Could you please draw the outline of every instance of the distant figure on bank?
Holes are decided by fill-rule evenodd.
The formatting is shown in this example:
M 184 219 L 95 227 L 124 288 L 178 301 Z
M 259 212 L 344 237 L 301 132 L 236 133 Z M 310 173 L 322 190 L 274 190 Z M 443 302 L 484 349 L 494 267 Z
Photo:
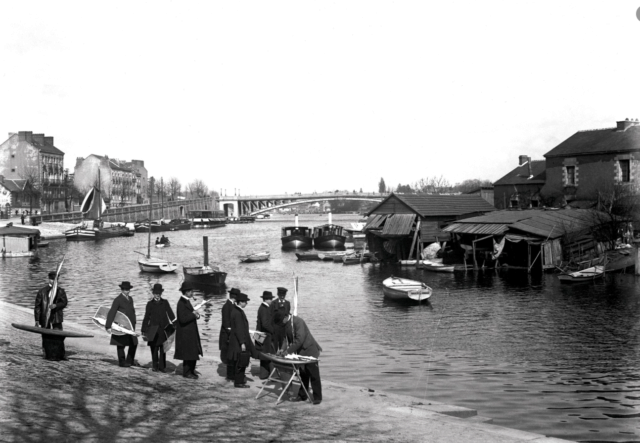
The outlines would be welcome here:
M 249 300 L 248 295 L 241 293 L 236 296 L 236 304 L 231 312 L 230 321 L 230 333 L 228 353 L 228 366 L 230 365 L 234 371 L 234 375 L 233 379 L 235 388 L 247 388 L 245 377 L 245 371 L 250 362 L 252 356 L 257 357 L 250 334 L 248 321 L 244 310 Z
M 160 243 L 163 244 L 167 244 L 169 242 L 168 238 L 163 235 L 162 235 L 160 239 Z
M 176 328 L 175 349 L 174 359 L 183 360 L 183 376 L 192 379 L 199 378 L 195 371 L 197 361 L 203 354 L 202 347 L 197 324 L 200 314 L 194 310 L 191 302 L 194 298 L 194 288 L 190 282 L 183 282 L 180 289 L 182 295 L 178 302 L 176 311 L 177 317 L 175 324 Z
M 158 236 L 155 241 L 156 246 L 157 245 L 160 244 L 160 240 Z
M 278 311 L 274 319 L 274 323 L 286 326 L 286 330 L 288 335 L 293 337 L 291 345 L 285 350 L 278 353 L 283 356 L 294 353 L 304 356 L 310 356 L 318 359 L 322 350 L 319 345 L 311 334 L 304 320 L 298 316 L 284 315 Z M 309 382 L 311 382 L 314 405 L 320 404 L 322 400 L 322 389 L 318 362 L 313 363 L 308 363 L 300 367 L 300 375 L 302 383 L 308 394 L 309 391 Z M 297 401 L 306 401 L 308 398 L 304 390 L 300 389 L 298 393 Z
M 115 318 L 117 311 L 121 312 L 129 318 L 135 332 L 136 318 L 134 303 L 130 291 L 133 287 L 129 281 L 124 281 L 119 285 L 121 292 L 114 300 L 107 316 L 105 325 L 105 329 L 109 332 Z M 123 367 L 140 366 L 134 359 L 138 343 L 137 337 L 129 334 L 119 335 L 112 334 L 110 344 L 111 345 L 117 346 L 117 354 L 119 366 Z M 125 359 L 125 347 L 129 348 Z
M 219 337 L 219 342 L 220 358 L 223 364 L 228 364 L 228 359 L 227 359 L 230 330 L 230 316 L 235 304 L 235 297 L 241 293 L 237 288 L 232 288 L 229 292 L 229 297 L 221 309 L 221 327 Z M 228 365 L 226 378 L 232 381 L 234 372 Z
M 271 316 L 270 305 L 273 300 L 273 294 L 269 291 L 264 291 L 262 297 L 263 301 L 258 309 L 257 318 L 256 330 L 265 333 L 266 337 L 261 344 L 256 340 L 255 345 L 256 351 L 266 353 L 274 354 L 275 352 L 273 348 L 273 335 L 274 329 L 273 324 L 273 320 Z M 268 378 L 271 371 L 270 365 L 271 361 L 268 359 L 260 359 L 260 371 L 259 378 L 264 380 Z
M 23 226 L 25 223 L 25 214 L 24 211 L 21 215 L 21 222 Z
M 291 313 L 290 302 L 285 299 L 288 290 L 283 287 L 278 287 L 277 290 L 278 299 L 271 303 L 270 307 L 272 318 L 275 318 L 275 314 L 279 312 L 283 314 L 283 317 Z M 279 325 L 274 323 L 273 328 L 274 328 L 273 345 L 276 351 L 280 350 L 283 346 L 286 337 L 284 325 Z
M 152 362 L 152 371 L 157 372 L 157 371 L 164 372 L 166 367 L 166 354 L 164 348 L 164 344 L 168 338 L 167 333 L 172 331 L 166 331 L 167 326 L 172 325 L 175 318 L 174 312 L 170 306 L 168 300 L 162 298 L 163 288 L 161 284 L 155 283 L 152 289 L 153 299 L 148 302 L 146 306 L 145 315 L 142 323 L 141 332 L 145 338 L 151 350 Z
M 44 328 L 50 328 L 56 330 L 63 330 L 63 311 L 68 302 L 66 293 L 64 289 L 58 286 L 51 302 L 47 305 L 56 277 L 56 272 L 49 272 L 48 277 L 49 281 L 47 285 L 41 288 L 37 293 L 34 307 L 35 325 Z M 52 341 L 47 338 L 43 334 L 42 339 L 46 359 L 64 359 L 65 351 L 63 339 Z M 55 348 L 52 353 L 52 347 Z

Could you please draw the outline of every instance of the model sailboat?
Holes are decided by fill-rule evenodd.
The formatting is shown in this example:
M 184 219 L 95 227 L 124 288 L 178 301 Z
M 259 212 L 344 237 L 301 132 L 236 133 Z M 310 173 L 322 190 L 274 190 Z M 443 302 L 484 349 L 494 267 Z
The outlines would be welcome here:
M 148 230 L 148 241 L 147 254 L 145 255 L 139 252 L 138 253 L 145 256 L 139 258 L 138 262 L 141 272 L 158 273 L 169 273 L 177 271 L 178 263 L 173 263 L 163 259 L 151 257 L 150 253 L 151 247 L 151 230 Z M 153 192 L 151 192 L 149 208 L 149 220 L 152 220 L 152 204 Z M 152 190 L 153 188 L 153 180 L 152 182 Z

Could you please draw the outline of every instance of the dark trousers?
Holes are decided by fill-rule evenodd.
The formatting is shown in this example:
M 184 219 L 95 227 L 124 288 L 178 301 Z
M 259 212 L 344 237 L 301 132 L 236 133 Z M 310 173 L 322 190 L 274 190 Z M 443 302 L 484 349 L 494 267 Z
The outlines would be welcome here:
M 153 369 L 159 369 L 160 371 L 164 371 L 166 367 L 166 354 L 163 345 L 157 346 L 150 346 L 152 358 Z
M 230 360 L 227 366 L 227 378 L 228 378 L 234 381 L 234 385 L 242 385 L 246 384 L 245 377 L 246 366 L 242 367 L 238 365 L 238 360 Z M 229 373 L 231 369 L 231 374 Z
M 45 354 L 45 358 L 52 360 L 59 360 L 64 359 L 66 351 L 64 343 L 65 337 L 42 334 L 42 343 Z M 51 325 L 53 330 L 63 330 L 62 323 L 55 323 Z
M 197 360 L 183 360 L 183 376 L 186 376 L 190 374 L 192 375 L 196 375 L 195 371 Z
M 322 390 L 319 367 L 318 363 L 310 363 L 303 366 L 299 369 L 301 381 L 308 393 L 309 391 L 309 382 L 311 382 L 312 391 L 313 395 L 313 400 L 322 400 Z M 303 390 L 300 390 L 298 396 L 302 398 L 306 398 L 306 395 Z
M 125 346 L 117 346 L 117 354 L 118 358 L 119 366 L 123 367 L 124 366 L 130 366 L 134 363 L 134 359 L 137 349 L 137 345 L 129 346 L 126 358 L 125 360 Z

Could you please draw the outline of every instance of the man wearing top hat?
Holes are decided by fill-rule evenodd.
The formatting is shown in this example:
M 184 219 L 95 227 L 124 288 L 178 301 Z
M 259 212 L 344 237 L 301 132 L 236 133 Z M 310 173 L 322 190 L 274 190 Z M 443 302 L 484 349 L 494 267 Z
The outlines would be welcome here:
M 124 281 L 119 285 L 121 292 L 114 300 L 106 318 L 105 328 L 108 332 L 112 325 L 118 311 L 127 316 L 131 323 L 133 329 L 135 332 L 136 319 L 135 308 L 133 298 L 129 293 L 133 287 L 129 281 Z M 112 334 L 110 344 L 117 346 L 117 353 L 119 366 L 123 367 L 140 366 L 134 359 L 138 343 L 137 337 L 129 334 L 119 335 Z M 129 348 L 125 360 L 125 347 Z
M 200 314 L 194 310 L 191 302 L 194 298 L 194 288 L 192 284 L 188 282 L 183 282 L 180 289 L 182 296 L 178 302 L 176 311 L 177 317 L 175 324 L 176 328 L 175 349 L 174 359 L 183 360 L 183 377 L 191 379 L 195 379 L 199 378 L 195 371 L 197 361 L 203 354 L 200 336 L 197 324 Z
M 152 362 L 152 371 L 157 372 L 164 372 L 166 367 L 166 355 L 164 345 L 168 338 L 167 333 L 165 330 L 176 319 L 168 300 L 162 298 L 163 288 L 161 284 L 155 283 L 152 289 L 153 298 L 147 303 L 144 317 L 141 328 L 141 332 L 151 350 Z
M 233 370 L 234 387 L 239 388 L 247 388 L 245 377 L 245 371 L 250 362 L 250 356 L 257 356 L 250 334 L 248 321 L 244 310 L 249 300 L 248 296 L 243 293 L 236 294 L 236 304 L 231 312 L 230 321 L 230 334 L 228 354 L 228 364 Z
M 62 324 L 63 322 L 63 309 L 66 307 L 68 302 L 66 292 L 61 287 L 57 286 L 56 293 L 47 307 L 47 302 L 56 278 L 57 272 L 49 272 L 48 277 L 49 281 L 47 285 L 41 288 L 37 293 L 34 307 L 35 325 L 44 328 L 51 326 L 52 329 L 63 330 Z M 43 346 L 46 358 L 65 359 L 65 355 L 64 340 L 55 340 L 55 344 L 42 334 Z M 53 353 L 47 351 L 52 346 L 56 348 Z M 47 311 L 49 312 L 49 317 L 46 321 Z M 55 354 L 57 357 L 50 357 Z
M 220 357 L 223 364 L 228 364 L 227 358 L 230 327 L 230 315 L 235 303 L 235 297 L 241 292 L 236 288 L 232 288 L 229 292 L 229 297 L 226 301 L 221 310 L 221 327 L 219 337 L 219 343 Z M 226 379 L 233 380 L 233 372 L 228 367 Z
M 269 291 L 264 291 L 262 297 L 263 301 L 258 309 L 257 318 L 256 330 L 260 332 L 266 333 L 266 337 L 262 343 L 256 341 L 255 344 L 256 351 L 273 354 L 274 352 L 272 340 L 273 338 L 274 329 L 273 320 L 271 316 L 270 305 L 273 299 L 273 294 Z M 267 379 L 270 373 L 270 360 L 266 359 L 260 359 L 260 379 Z
M 275 318 L 275 313 L 280 312 L 284 315 L 288 315 L 291 311 L 290 302 L 285 300 L 287 289 L 283 287 L 278 287 L 277 292 L 278 298 L 270 304 L 270 310 L 273 318 Z M 284 326 L 273 323 L 274 332 L 273 341 L 273 345 L 276 351 L 282 348 L 286 335 Z

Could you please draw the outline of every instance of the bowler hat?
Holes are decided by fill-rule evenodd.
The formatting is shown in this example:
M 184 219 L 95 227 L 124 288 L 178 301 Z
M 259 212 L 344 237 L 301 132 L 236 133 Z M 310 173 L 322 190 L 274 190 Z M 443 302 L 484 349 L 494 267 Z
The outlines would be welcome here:
M 249 299 L 247 294 L 241 293 L 240 293 L 236 295 L 236 302 L 247 302 L 251 299 Z
M 183 281 L 179 290 L 184 294 L 186 292 L 192 290 L 196 289 L 195 288 L 192 283 L 184 281 Z
M 163 290 L 164 292 L 162 285 L 158 283 L 155 283 L 152 289 L 152 293 L 155 294 L 162 294 Z
M 133 288 L 129 281 L 122 281 L 122 283 L 118 286 L 123 290 L 129 290 Z
M 234 298 L 234 299 L 241 293 L 239 289 L 235 288 L 233 288 L 229 291 L 228 291 L 230 295 L 230 298 Z
M 264 291 L 261 297 L 264 299 L 262 300 L 270 300 L 274 298 L 272 292 L 268 291 Z
M 56 272 L 49 272 L 48 274 L 48 278 L 53 280 L 54 279 L 56 278 L 57 274 Z
M 285 295 L 285 297 L 288 290 L 288 289 L 283 287 L 279 287 L 278 286 L 277 291 L 278 296 L 283 295 Z

